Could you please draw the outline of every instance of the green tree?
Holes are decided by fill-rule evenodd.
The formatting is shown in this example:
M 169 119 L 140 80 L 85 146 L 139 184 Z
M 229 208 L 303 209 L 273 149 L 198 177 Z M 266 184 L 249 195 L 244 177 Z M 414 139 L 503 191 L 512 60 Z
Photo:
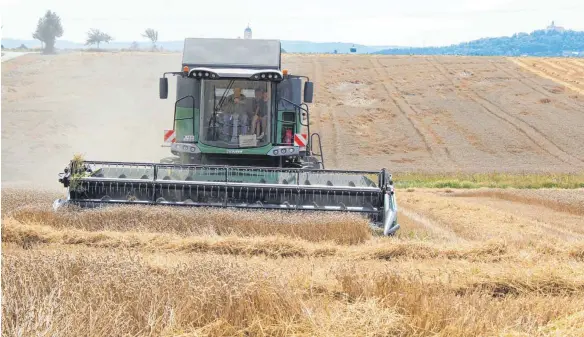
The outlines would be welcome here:
M 56 38 L 63 36 L 63 29 L 60 17 L 54 12 L 48 10 L 43 17 L 39 18 L 36 30 L 33 34 L 33 38 L 39 40 L 43 47 L 43 53 L 48 54 L 54 53 Z
M 152 49 L 155 50 L 156 48 L 156 43 L 158 40 L 158 31 L 155 30 L 151 28 L 149 28 L 145 30 L 145 31 L 142 35 L 142 36 L 151 40 L 152 44 Z
M 109 43 L 113 39 L 111 36 L 103 32 L 98 29 L 94 29 L 92 28 L 87 34 L 87 39 L 85 45 L 91 45 L 96 44 L 98 49 L 101 42 Z

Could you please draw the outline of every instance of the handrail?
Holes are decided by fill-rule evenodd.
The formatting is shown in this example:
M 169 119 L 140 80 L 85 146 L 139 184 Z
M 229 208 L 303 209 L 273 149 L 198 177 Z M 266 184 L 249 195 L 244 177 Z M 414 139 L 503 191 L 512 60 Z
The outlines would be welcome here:
M 300 104 L 306 106 L 306 109 L 307 123 L 308 124 L 304 125 L 301 120 L 300 124 L 307 127 L 307 134 L 310 135 L 311 135 L 310 130 L 310 115 L 308 105 L 305 103 Z M 307 140 L 308 144 L 307 145 L 307 150 L 311 151 L 312 145 L 311 136 L 309 136 Z M 319 137 L 319 145 L 320 143 L 320 135 Z M 324 167 L 324 159 L 323 161 L 323 169 Z M 321 152 L 322 154 L 322 149 Z
M 279 172 L 291 172 L 298 171 L 305 172 L 328 173 L 339 173 L 362 174 L 381 174 L 383 170 L 350 170 L 326 169 L 288 168 L 268 167 L 246 166 L 240 166 L 234 167 L 226 165 L 212 165 L 190 164 L 174 164 L 162 163 L 140 162 L 129 162 L 107 161 L 98 161 L 84 160 L 83 164 L 91 165 L 92 164 L 96 165 L 133 166 L 147 166 L 153 168 L 171 168 L 178 169 L 182 168 L 186 169 L 201 168 L 207 169 L 220 168 L 232 170 L 250 170 L 255 171 L 259 170 Z M 319 135 L 315 133 L 314 135 Z
M 316 136 L 318 138 L 319 150 L 320 152 L 316 154 L 315 155 L 311 148 L 309 149 L 310 151 L 309 153 L 314 156 L 316 157 L 320 157 L 320 162 L 322 165 L 323 172 L 325 168 L 324 159 L 324 155 L 322 149 L 322 144 L 320 136 L 318 133 L 314 133 L 308 137 L 310 138 L 309 144 L 313 143 L 312 142 L 312 138 Z

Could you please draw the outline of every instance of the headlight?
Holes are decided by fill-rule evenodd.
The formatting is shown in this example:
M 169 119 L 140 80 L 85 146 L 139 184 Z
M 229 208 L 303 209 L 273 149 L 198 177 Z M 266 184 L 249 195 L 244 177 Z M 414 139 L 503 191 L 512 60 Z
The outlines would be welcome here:
M 287 152 L 286 149 L 282 149 L 281 151 L 283 155 L 284 154 Z
M 275 150 L 273 151 L 274 155 L 278 155 L 279 151 L 277 150 Z

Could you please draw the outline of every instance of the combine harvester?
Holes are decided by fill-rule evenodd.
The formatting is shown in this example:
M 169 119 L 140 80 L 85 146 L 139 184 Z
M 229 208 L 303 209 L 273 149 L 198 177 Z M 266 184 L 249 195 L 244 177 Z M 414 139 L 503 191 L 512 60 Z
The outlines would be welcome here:
M 164 73 L 159 83 L 160 99 L 166 99 L 168 95 L 168 75 L 177 76 L 173 129 L 164 131 L 164 141 L 178 160 L 174 164 L 157 163 L 115 162 L 72 160 L 58 180 L 67 188 L 67 198 L 54 201 L 54 208 L 69 204 L 85 207 L 96 207 L 113 204 L 130 204 L 217 207 L 304 211 L 333 211 L 356 212 L 367 216 L 374 227 L 383 230 L 385 235 L 393 235 L 399 228 L 396 215 L 397 209 L 391 175 L 384 169 L 372 171 L 325 170 L 319 133 L 311 133 L 308 103 L 313 103 L 313 84 L 306 76 L 294 75 L 281 68 L 281 45 L 279 40 L 237 39 L 209 39 L 187 38 L 184 45 L 182 71 Z

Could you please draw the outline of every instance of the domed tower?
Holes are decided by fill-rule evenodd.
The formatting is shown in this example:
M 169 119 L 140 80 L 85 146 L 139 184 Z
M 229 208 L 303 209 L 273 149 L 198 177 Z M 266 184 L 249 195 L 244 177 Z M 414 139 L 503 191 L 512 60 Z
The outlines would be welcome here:
M 248 24 L 247 28 L 244 31 L 244 39 L 252 39 L 252 31 Z

